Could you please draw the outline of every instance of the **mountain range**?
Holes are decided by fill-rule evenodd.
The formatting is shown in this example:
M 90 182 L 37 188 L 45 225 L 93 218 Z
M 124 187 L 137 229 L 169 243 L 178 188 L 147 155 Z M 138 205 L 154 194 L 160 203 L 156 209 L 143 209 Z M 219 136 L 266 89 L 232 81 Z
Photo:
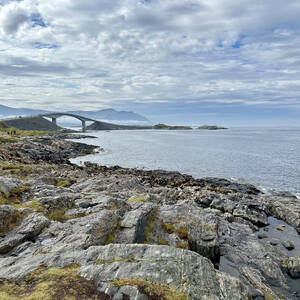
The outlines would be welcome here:
M 144 122 L 150 123 L 150 121 L 145 117 L 141 115 L 134 112 L 126 111 L 117 111 L 113 109 L 102 109 L 104 110 L 88 111 L 80 111 L 82 110 L 74 111 L 66 111 L 66 113 L 70 113 L 80 115 L 89 118 L 97 120 L 122 121 L 127 122 L 129 121 Z M 42 110 L 23 108 L 14 108 L 3 105 L 0 105 L 0 119 L 11 118 L 18 116 L 31 116 L 35 115 L 48 113 L 52 113 L 53 111 Z

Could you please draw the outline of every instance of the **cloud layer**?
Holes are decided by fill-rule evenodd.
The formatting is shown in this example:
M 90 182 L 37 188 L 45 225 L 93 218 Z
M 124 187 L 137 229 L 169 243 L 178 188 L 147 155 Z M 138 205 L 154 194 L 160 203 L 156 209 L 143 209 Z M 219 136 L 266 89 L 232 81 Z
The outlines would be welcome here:
M 300 110 L 300 38 L 300 2 L 296 0 L 283 1 L 275 0 L 270 1 L 252 0 L 237 1 L 203 0 L 104 0 L 100 1 L 88 0 L 38 0 L 0 1 L 0 102 L 7 105 L 59 109 L 114 107 L 139 106 L 159 107 L 164 103 L 177 106 L 184 104 L 198 107 L 251 106 Z

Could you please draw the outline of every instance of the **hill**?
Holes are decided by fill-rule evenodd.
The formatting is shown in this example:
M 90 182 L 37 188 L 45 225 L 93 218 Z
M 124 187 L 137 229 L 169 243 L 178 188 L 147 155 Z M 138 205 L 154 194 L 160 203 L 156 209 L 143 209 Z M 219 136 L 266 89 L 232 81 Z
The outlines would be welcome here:
M 80 110 L 76 111 L 66 111 L 66 113 L 76 114 L 79 115 L 84 116 L 88 118 L 99 120 L 126 121 L 151 122 L 147 118 L 141 115 L 134 112 L 126 111 L 117 111 L 113 109 L 102 109 L 104 110 L 88 111 L 84 111 Z M 53 112 L 53 111 L 22 108 L 17 108 L 9 107 L 4 105 L 0 105 L 0 119 L 10 118 L 14 117 L 23 116 L 31 116 Z

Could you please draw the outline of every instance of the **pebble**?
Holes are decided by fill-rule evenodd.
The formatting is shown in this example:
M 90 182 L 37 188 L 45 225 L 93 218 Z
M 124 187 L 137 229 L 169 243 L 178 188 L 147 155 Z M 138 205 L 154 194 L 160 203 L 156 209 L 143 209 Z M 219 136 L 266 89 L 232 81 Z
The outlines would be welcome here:
M 282 231 L 286 230 L 285 229 L 285 225 L 282 224 L 282 225 L 277 226 L 277 230 Z
M 266 234 L 262 233 L 260 234 L 258 234 L 258 238 L 260 239 L 264 239 L 268 237 Z

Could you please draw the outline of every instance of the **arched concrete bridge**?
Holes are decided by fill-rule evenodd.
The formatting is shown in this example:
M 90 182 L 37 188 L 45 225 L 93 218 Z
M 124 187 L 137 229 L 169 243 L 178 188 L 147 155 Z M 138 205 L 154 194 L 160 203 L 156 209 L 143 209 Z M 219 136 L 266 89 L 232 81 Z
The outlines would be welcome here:
M 86 121 L 88 121 L 95 122 L 96 120 L 88 118 L 74 114 L 68 113 L 46 113 L 48 114 L 44 114 L 40 115 L 43 117 L 47 117 L 52 119 L 52 123 L 56 124 L 57 117 L 58 118 L 64 116 L 68 116 L 73 117 L 81 121 L 82 123 L 82 131 L 85 132 L 86 130 Z

